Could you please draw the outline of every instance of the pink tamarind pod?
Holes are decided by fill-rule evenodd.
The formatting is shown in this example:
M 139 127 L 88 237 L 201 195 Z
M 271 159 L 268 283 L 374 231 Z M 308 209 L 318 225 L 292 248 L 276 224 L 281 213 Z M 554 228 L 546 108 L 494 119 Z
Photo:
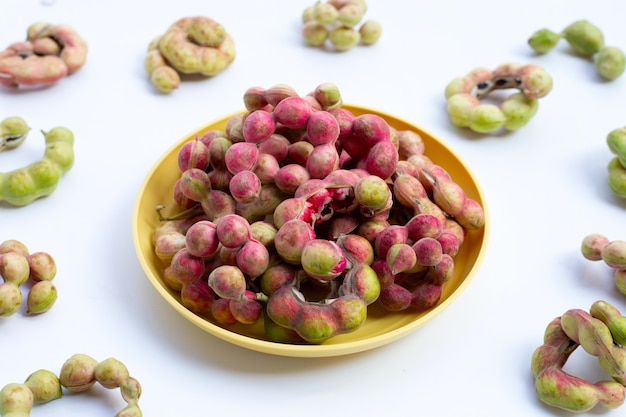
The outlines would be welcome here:
M 387 220 L 378 218 L 371 218 L 367 220 L 362 222 L 361 222 L 356 232 L 357 234 L 362 236 L 366 238 L 370 243 L 374 243 L 375 240 L 379 233 L 391 225 L 389 223 Z
M 246 115 L 243 122 L 242 130 L 245 141 L 248 142 L 257 144 L 267 139 L 274 133 L 275 127 L 275 121 L 272 113 L 268 111 L 259 109 L 260 110 L 255 110 Z
M 443 210 L 452 216 L 454 216 L 461 212 L 465 203 L 466 197 L 465 193 L 461 186 L 454 182 L 446 171 L 437 165 L 431 165 L 421 169 L 418 175 L 420 181 L 428 193 L 432 194 L 433 201 Z
M 24 86 L 30 86 L 52 84 L 64 77 L 68 74 L 68 69 L 65 63 L 59 57 L 52 55 L 41 56 L 31 55 L 24 58 L 18 55 L 4 56 L 0 55 L 0 84 L 13 87 Z
M 283 99 L 274 106 L 273 115 L 277 122 L 291 129 L 301 128 L 306 126 L 312 111 L 311 105 L 304 99 L 298 96 L 292 96 Z
M 251 238 L 251 231 L 249 222 L 241 216 L 236 214 L 229 214 L 222 217 L 216 221 L 216 233 L 220 243 L 227 248 L 239 248 Z
M 598 404 L 608 408 L 615 408 L 623 404 L 626 393 L 626 388 L 618 382 L 611 380 L 600 381 L 593 383 L 565 372 L 563 368 L 571 354 L 578 348 L 579 344 L 571 340 L 564 331 L 561 324 L 561 317 L 557 317 L 548 324 L 545 330 L 543 344 L 534 350 L 532 357 L 531 364 L 532 373 L 535 379 L 535 390 L 540 400 L 546 404 L 572 412 L 583 412 L 591 409 Z
M 232 115 L 228 119 L 224 131 L 226 138 L 230 140 L 233 143 L 242 142 L 245 140 L 243 136 L 243 122 L 245 117 L 245 113 L 240 113 Z
M 441 258 L 439 262 L 435 265 L 429 267 L 426 273 L 426 279 L 434 284 L 440 284 L 442 285 L 447 282 L 451 279 L 453 275 L 455 270 L 454 266 L 454 261 L 453 257 L 449 255 L 444 253 Z
M 584 257 L 589 260 L 596 261 L 602 260 L 602 256 L 601 252 L 603 247 L 610 243 L 610 241 L 605 235 L 595 233 L 585 236 L 581 245 L 581 251 Z
M 427 237 L 438 238 L 443 232 L 443 225 L 437 216 L 427 213 L 421 213 L 414 216 L 406 222 L 404 226 L 406 227 L 408 234 L 408 238 L 413 241 L 416 241 L 423 237 Z
M 333 115 L 338 122 L 339 130 L 339 134 L 338 139 L 340 140 L 348 136 L 352 133 L 353 128 L 353 124 L 355 117 L 351 111 L 342 107 L 329 110 L 329 113 Z
M 417 132 L 410 130 L 402 130 L 396 132 L 396 136 L 398 143 L 398 148 L 399 158 L 402 160 L 408 160 L 408 158 L 414 155 L 422 155 L 425 150 L 425 145 L 422 137 Z
M 288 328 L 293 328 L 295 323 L 302 311 L 304 303 L 304 296 L 295 288 L 289 285 L 285 285 L 278 288 L 268 299 L 266 307 L 268 316 L 277 324 Z
M 352 131 L 352 135 L 357 139 L 365 143 L 369 147 L 376 143 L 383 141 L 390 141 L 390 128 L 385 119 L 380 116 L 373 114 L 363 114 L 356 117 L 353 122 Z
M 432 266 L 437 265 L 441 261 L 443 254 L 443 250 L 441 244 L 436 239 L 428 237 L 423 237 L 413 243 L 412 248 L 416 256 L 416 264 L 423 266 Z
M 66 63 L 68 70 L 68 74 L 74 73 L 85 64 L 88 50 L 87 44 L 84 39 L 80 36 L 76 30 L 68 25 L 60 24 L 57 25 L 37 23 L 30 26 L 27 32 L 27 37 L 30 42 L 38 38 L 43 38 L 48 37 L 52 38 L 61 45 L 60 58 Z
M 214 254 L 217 250 L 219 242 L 217 235 L 216 226 L 213 222 L 206 220 L 200 220 L 189 227 L 185 235 L 185 246 L 192 255 L 200 257 L 208 257 Z
M 381 288 L 385 288 L 395 282 L 395 276 L 392 272 L 391 269 L 384 258 L 375 258 L 370 266 L 375 272 L 378 278 Z
M 290 143 L 288 139 L 284 136 L 278 133 L 274 133 L 266 139 L 260 143 L 258 145 L 259 152 L 262 154 L 269 154 L 275 157 L 278 162 L 282 162 L 286 160 L 288 155 L 288 151 Z
M 326 111 L 313 111 L 310 115 L 307 125 L 307 135 L 310 142 L 315 146 L 326 144 L 333 143 L 338 139 L 340 132 L 340 127 L 338 122 L 332 114 Z
M 239 299 L 244 296 L 246 289 L 246 282 L 245 277 L 241 271 L 237 266 L 227 265 L 222 265 L 217 267 L 209 274 L 207 282 L 218 297 L 230 299 Z
M 441 244 L 443 253 L 448 255 L 452 257 L 456 256 L 460 248 L 460 243 L 457 235 L 449 231 L 444 231 L 436 238 L 439 242 Z
M 339 163 L 339 155 L 333 142 L 316 146 L 315 147 L 308 157 L 306 163 L 306 168 L 311 178 L 324 178 L 334 171 L 338 169 Z
M 412 298 L 411 292 L 407 289 L 395 283 L 391 283 L 391 284 L 382 288 L 379 296 L 378 301 L 386 310 L 393 311 L 400 311 L 405 310 L 410 307 Z
M 258 178 L 261 184 L 274 183 L 277 174 L 280 168 L 280 165 L 276 158 L 272 155 L 267 153 L 260 153 L 254 173 Z
M 298 96 L 297 92 L 290 86 L 286 84 L 277 84 L 272 86 L 265 91 L 265 98 L 268 103 L 269 104 L 275 107 L 277 104 L 286 98 L 291 97 Z
M 172 258 L 170 265 L 172 274 L 178 281 L 184 285 L 195 281 L 201 279 L 205 271 L 205 265 L 203 259 L 193 255 L 185 248 L 183 248 L 176 253 Z
M 408 234 L 407 230 L 404 226 L 398 225 L 392 225 L 380 231 L 380 232 L 376 237 L 374 244 L 375 253 L 377 258 L 385 259 L 390 247 L 395 244 L 407 242 Z
M 485 220 L 485 216 L 483 208 L 478 201 L 470 198 L 466 198 L 462 210 L 454 217 L 458 223 L 467 229 L 472 230 L 476 230 L 481 228 L 484 224 Z
M 229 190 L 232 197 L 239 203 L 252 203 L 260 194 L 262 185 L 261 180 L 255 172 L 245 170 L 239 172 L 233 176 L 229 182 Z
M 216 294 L 213 291 L 204 280 L 198 280 L 191 283 L 183 285 L 180 292 L 181 302 L 187 309 L 197 314 L 206 314 L 211 312 L 211 307 Z
M 220 324 L 226 326 L 231 326 L 238 323 L 237 319 L 235 318 L 230 309 L 230 299 L 226 298 L 218 298 L 213 301 L 211 308 L 211 313 L 214 319 Z
M 346 235 L 339 236 L 336 242 L 342 249 L 347 259 L 352 265 L 361 264 L 370 265 L 374 259 L 374 249 L 371 243 L 364 237 L 354 234 L 344 234 Z
M 228 149 L 232 146 L 233 142 L 229 139 L 223 136 L 219 136 L 212 139 L 207 145 L 207 152 L 209 156 L 209 164 L 211 168 L 215 170 L 222 169 L 226 169 L 226 153 Z
M 418 175 L 418 171 L 416 166 L 407 160 L 399 160 L 396 165 L 395 172 L 394 171 L 395 176 L 402 175 L 407 175 L 416 177 Z
M 438 303 L 441 298 L 443 286 L 429 282 L 421 282 L 412 290 L 411 306 L 420 310 L 425 310 L 434 307 Z
M 213 190 L 217 190 L 226 192 L 230 190 L 229 189 L 230 182 L 233 176 L 226 168 L 219 168 L 208 171 L 207 175 L 210 185 Z
M 368 152 L 364 160 L 364 164 L 365 168 L 370 174 L 378 176 L 384 179 L 389 178 L 394 172 L 399 158 L 397 150 L 393 143 L 388 140 L 386 141 L 379 141 L 372 146 Z
M 205 171 L 209 166 L 209 149 L 204 143 L 200 141 L 197 135 L 194 139 L 185 143 L 178 152 L 177 157 L 177 162 L 181 172 L 191 168 L 197 168 Z
M 246 291 L 243 298 L 237 299 L 231 299 L 229 302 L 229 307 L 233 316 L 239 323 L 246 324 L 253 324 L 262 316 L 263 308 L 259 302 L 255 298 L 255 294 L 250 291 Z
M 240 248 L 236 255 L 236 262 L 241 271 L 253 280 L 257 278 L 262 274 L 263 274 L 268 267 L 270 262 L 270 255 L 268 249 L 260 242 L 254 239 L 250 239 Z
M 416 252 L 414 250 L 411 245 L 404 243 L 398 243 L 392 245 L 387 252 L 385 259 L 391 270 L 392 274 L 395 275 L 402 272 L 410 270 L 415 267 L 417 260 Z
M 199 136 L 199 140 L 207 146 L 209 146 L 210 142 L 214 139 L 220 137 L 227 138 L 225 131 L 226 130 L 220 129 L 211 129 L 209 130 L 204 132 Z
M 301 261 L 302 251 L 307 243 L 315 238 L 315 233 L 310 224 L 298 219 L 294 219 L 288 221 L 278 229 L 275 237 L 274 244 L 276 250 L 281 259 L 290 264 L 296 265 L 300 265 Z
M 283 166 L 278 170 L 274 179 L 274 184 L 282 191 L 287 194 L 293 195 L 299 186 L 311 178 L 309 171 L 303 166 L 296 164 L 288 164 Z
M 287 156 L 289 162 L 303 166 L 306 166 L 306 162 L 309 156 L 313 151 L 315 147 L 311 143 L 307 141 L 300 141 L 290 144 L 288 151 L 288 158 Z
M 233 175 L 244 170 L 254 171 L 257 165 L 259 152 L 257 147 L 254 143 L 244 142 L 239 142 L 237 143 L 233 143 L 225 152 L 224 156 L 226 167 Z
M 244 92 L 243 99 L 245 108 L 249 111 L 252 111 L 267 108 L 265 107 L 269 104 L 265 96 L 266 90 L 262 87 L 254 86 L 249 88 Z

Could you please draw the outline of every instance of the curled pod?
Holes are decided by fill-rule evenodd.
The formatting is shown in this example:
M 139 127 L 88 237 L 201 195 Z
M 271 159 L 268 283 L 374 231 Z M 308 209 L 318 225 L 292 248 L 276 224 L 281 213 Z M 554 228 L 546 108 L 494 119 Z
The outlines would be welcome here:
M 10 204 L 17 206 L 23 206 L 52 193 L 56 188 L 63 174 L 70 170 L 74 162 L 74 152 L 73 148 L 74 140 L 73 134 L 69 129 L 62 127 L 57 127 L 45 133 L 45 148 L 43 157 L 39 160 L 31 163 L 25 167 L 6 172 L 0 173 L 0 201 L 4 200 Z

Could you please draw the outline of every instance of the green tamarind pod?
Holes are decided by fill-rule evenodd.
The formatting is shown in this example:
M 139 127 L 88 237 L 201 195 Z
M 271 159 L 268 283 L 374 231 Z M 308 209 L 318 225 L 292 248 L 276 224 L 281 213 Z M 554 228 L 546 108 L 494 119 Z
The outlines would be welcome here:
M 24 384 L 18 383 L 9 383 L 0 390 L 0 416 L 7 416 L 11 415 L 20 416 L 28 416 L 32 408 L 34 400 L 32 391 Z
M 38 314 L 46 312 L 53 306 L 56 301 L 58 296 L 56 286 L 50 281 L 41 281 L 34 284 L 30 290 L 27 297 L 27 314 Z
M 0 122 L 0 151 L 14 148 L 20 145 L 26 138 L 30 129 L 25 120 L 20 117 L 15 116 L 6 118 Z
M 618 157 L 621 164 L 626 169 L 626 127 L 613 129 L 607 136 L 606 140 L 610 151 Z
M 602 300 L 598 300 L 591 305 L 590 312 L 591 316 L 600 320 L 608 327 L 615 341 L 621 345 L 626 345 L 626 317 L 622 316 L 619 310 L 615 307 L 607 302 Z
M 490 104 L 479 104 L 478 106 L 474 107 L 471 113 L 469 126 L 471 130 L 481 133 L 488 133 L 497 130 L 503 126 L 506 120 L 502 111 L 498 106 Z
M 14 283 L 10 282 L 5 282 L 0 285 L 0 317 L 7 317 L 15 313 L 19 310 L 23 297 L 22 293 L 18 285 Z
M 600 365 L 615 381 L 622 383 L 624 382 L 626 371 L 626 351 L 620 346 L 614 344 L 613 337 L 607 325 L 600 320 L 593 317 L 588 313 L 580 309 L 570 309 L 561 316 L 561 325 L 563 330 L 571 340 L 580 344 L 585 351 L 590 354 L 597 357 Z
M 609 187 L 613 193 L 617 196 L 621 198 L 626 198 L 626 169 L 621 163 L 618 157 L 615 157 L 609 162 L 608 167 L 608 174 L 609 172 L 608 181 Z
M 337 51 L 346 51 L 358 44 L 361 39 L 361 33 L 357 30 L 351 27 L 345 26 L 338 26 L 329 31 L 328 38 Z
M 16 206 L 24 206 L 39 198 L 49 195 L 55 190 L 62 175 L 73 167 L 74 155 L 73 146 L 74 138 L 73 134 L 69 129 L 62 127 L 57 127 L 47 132 L 43 132 L 45 137 L 45 150 L 42 158 L 24 167 L 7 172 L 0 172 L 0 200 Z
M 582 55 L 591 56 L 599 51 L 604 44 L 604 37 L 600 29 L 586 20 L 579 20 L 569 25 L 563 30 L 561 34 L 575 51 Z
M 45 403 L 62 397 L 62 389 L 59 378 L 52 371 L 41 369 L 30 374 L 24 383 L 33 393 L 34 402 L 38 404 Z
M 533 34 L 527 41 L 530 47 L 536 52 L 540 54 L 546 53 L 553 49 L 561 38 L 561 35 L 551 30 L 547 29 L 540 29 Z
M 515 130 L 527 124 L 536 113 L 538 108 L 538 100 L 528 98 L 521 92 L 512 95 L 505 100 L 501 107 L 501 109 L 505 117 L 504 128 L 508 130 Z
M 620 293 L 626 295 L 626 270 L 615 270 L 614 276 L 614 280 L 616 287 Z
M 621 270 L 626 270 L 626 241 L 618 240 L 612 240 L 607 245 L 603 246 L 600 252 L 603 261 L 609 266 L 614 269 Z
M 604 78 L 608 80 L 613 80 L 622 75 L 626 67 L 626 57 L 623 51 L 617 47 L 603 46 L 594 57 L 594 64 L 599 74 Z
M 460 127 L 466 127 L 470 126 L 473 109 L 477 107 L 480 104 L 477 98 L 469 94 L 454 94 L 449 97 L 447 103 L 447 110 L 451 120 L 454 125 Z M 450 93 L 446 89 L 446 97 Z

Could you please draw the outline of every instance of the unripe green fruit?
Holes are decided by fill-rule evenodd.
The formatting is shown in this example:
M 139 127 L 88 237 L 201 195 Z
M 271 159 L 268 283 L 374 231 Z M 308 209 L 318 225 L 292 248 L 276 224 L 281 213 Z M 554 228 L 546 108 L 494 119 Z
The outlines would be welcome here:
M 528 40 L 529 45 L 536 53 L 543 54 L 548 52 L 554 48 L 562 36 L 548 29 L 540 29 L 533 34 Z
M 505 100 L 501 107 L 501 109 L 505 117 L 504 128 L 508 130 L 515 130 L 527 124 L 532 117 L 536 114 L 538 107 L 538 100 L 534 99 L 529 99 L 522 93 L 516 93 Z
M 621 49 L 614 47 L 603 46 L 594 57 L 594 63 L 597 70 L 602 77 L 608 80 L 613 80 L 622 75 L 626 67 L 626 57 Z
M 609 162 L 608 167 L 609 176 L 608 177 L 608 181 L 609 187 L 613 193 L 617 196 L 621 198 L 626 198 L 626 169 L 622 165 L 617 157 L 615 157 Z
M 600 29 L 586 20 L 579 20 L 569 25 L 563 30 L 562 35 L 576 52 L 586 56 L 591 56 L 599 51 L 604 44 L 604 37 Z
M 617 156 L 622 166 L 626 168 L 626 127 L 624 128 L 620 128 L 612 130 L 607 136 L 607 144 L 611 152 Z
M 24 383 L 28 388 L 32 391 L 35 403 L 45 403 L 62 397 L 62 390 L 59 378 L 52 372 L 44 369 L 40 369 L 29 375 Z
M 345 26 L 339 26 L 332 29 L 329 33 L 329 40 L 336 50 L 341 51 L 345 51 L 350 49 L 359 43 L 361 36 L 360 32 L 351 27 Z
M 505 116 L 498 106 L 490 104 L 480 104 L 473 109 L 470 116 L 470 121 L 469 128 L 476 132 L 485 133 L 495 131 L 503 126 L 505 122 Z

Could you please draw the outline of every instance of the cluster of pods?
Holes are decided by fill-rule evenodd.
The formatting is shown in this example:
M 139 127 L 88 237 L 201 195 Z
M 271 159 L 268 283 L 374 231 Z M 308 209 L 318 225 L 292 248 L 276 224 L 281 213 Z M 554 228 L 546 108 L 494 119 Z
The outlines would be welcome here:
M 63 389 L 74 394 L 88 391 L 97 383 L 107 389 L 119 388 L 122 397 L 127 405 L 116 413 L 114 417 L 141 417 L 143 413 L 138 404 L 142 391 L 141 385 L 137 379 L 131 376 L 126 366 L 116 358 L 110 357 L 102 361 L 98 361 L 89 355 L 79 353 L 73 355 L 64 362 L 58 376 L 55 372 L 45 369 L 40 369 L 31 373 L 23 383 L 8 383 L 0 391 L 0 417 L 29 417 L 34 405 L 44 404 L 63 397 Z
M 214 76 L 228 67 L 233 61 L 235 57 L 235 46 L 232 38 L 222 25 L 210 18 L 202 16 L 180 18 L 172 24 L 163 34 L 155 38 L 148 46 L 148 52 L 144 60 L 144 67 L 150 75 L 151 83 L 161 92 L 168 93 L 177 88 L 181 80 L 181 74 L 198 74 L 208 77 Z
M 26 40 L 13 43 L 0 53 L 0 85 L 13 87 L 45 85 L 52 84 L 65 77 L 79 70 L 85 64 L 88 49 L 85 41 L 74 28 L 64 24 L 52 24 L 45 22 L 37 22 L 28 27 Z
M 31 284 L 27 298 L 27 314 L 39 314 L 47 311 L 55 304 L 57 297 L 57 290 L 53 282 L 57 271 L 55 259 L 47 252 L 39 251 L 31 253 L 26 245 L 20 241 L 13 239 L 0 242 L 0 275 L 4 281 L 0 286 L 0 317 L 7 317 L 13 315 L 19 310 L 24 298 L 21 287 L 27 284 Z
M 608 174 L 608 182 L 609 188 L 614 195 L 620 198 L 626 198 L 626 128 L 623 127 L 612 130 L 606 137 L 607 144 L 609 149 L 614 156 L 609 161 L 607 166 Z
M 439 302 L 444 284 L 454 274 L 454 258 L 467 233 L 484 227 L 484 207 L 467 195 L 448 173 L 424 154 L 425 145 L 418 132 L 393 129 L 382 116 L 368 113 L 355 114 L 344 105 L 337 85 L 324 82 L 303 97 L 288 85 L 280 84 L 269 88 L 251 87 L 244 92 L 245 112 L 230 116 L 223 130 L 210 130 L 183 144 L 178 153 L 179 176 L 172 191 L 176 206 L 168 217 L 158 208 L 162 222 L 152 234 L 156 255 L 165 262 L 164 281 L 180 295 L 182 303 L 195 313 L 211 315 L 219 324 L 254 323 L 264 316 L 267 337 L 277 342 L 321 343 L 335 335 L 356 330 L 365 322 L 368 305 L 378 301 L 386 310 L 427 309 Z
M 363 0 L 329 0 L 325 2 L 317 1 L 302 12 L 302 34 L 305 41 L 309 46 L 324 47 L 328 44 L 336 51 L 346 51 L 359 44 L 366 45 L 371 45 L 377 42 L 382 32 L 382 26 L 378 21 L 370 19 L 362 21 L 367 10 L 367 3 Z
M 589 411 L 597 405 L 612 409 L 623 405 L 626 395 L 626 319 L 617 308 L 605 301 L 599 300 L 593 303 L 588 311 L 578 308 L 570 309 L 552 320 L 545 329 L 543 344 L 533 352 L 531 364 L 537 394 L 540 400 L 546 404 L 571 412 L 578 413 Z M 564 369 L 570 356 L 580 346 L 590 355 L 597 357 L 600 366 L 610 378 L 594 382 L 573 375 Z

